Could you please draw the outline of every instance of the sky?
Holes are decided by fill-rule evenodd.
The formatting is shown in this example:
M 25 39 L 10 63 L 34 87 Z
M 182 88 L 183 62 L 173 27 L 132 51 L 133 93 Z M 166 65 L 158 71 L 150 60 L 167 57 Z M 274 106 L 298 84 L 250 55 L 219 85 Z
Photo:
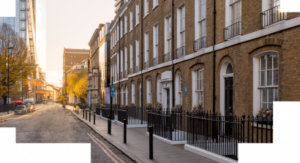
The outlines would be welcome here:
M 115 0 L 41 0 L 37 0 L 36 18 L 37 28 L 36 30 L 37 34 L 37 44 L 38 64 L 46 74 L 46 82 L 59 86 L 60 86 L 63 74 L 63 49 L 66 48 L 89 49 L 88 43 L 95 29 L 102 23 L 111 22 L 115 16 L 114 9 Z

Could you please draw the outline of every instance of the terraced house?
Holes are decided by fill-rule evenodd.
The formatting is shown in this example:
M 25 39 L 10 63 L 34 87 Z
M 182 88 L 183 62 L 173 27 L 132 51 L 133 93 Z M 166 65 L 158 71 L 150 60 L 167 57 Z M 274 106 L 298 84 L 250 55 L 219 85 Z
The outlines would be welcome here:
M 240 117 L 243 113 L 256 116 L 261 108 L 273 110 L 273 101 L 292 101 L 299 100 L 300 95 L 298 86 L 300 73 L 297 69 L 300 59 L 297 54 L 300 49 L 296 44 L 299 40 L 300 22 L 300 14 L 280 12 L 280 0 L 228 0 L 218 1 L 214 6 L 214 1 L 202 0 L 152 0 L 117 0 L 116 5 L 116 15 L 110 26 L 111 38 L 111 47 L 110 51 L 112 84 L 116 86 L 116 95 L 114 99 L 114 104 L 144 106 L 149 104 L 153 106 L 160 105 L 165 109 L 177 106 L 189 111 L 200 104 L 203 109 L 225 115 L 231 112 Z

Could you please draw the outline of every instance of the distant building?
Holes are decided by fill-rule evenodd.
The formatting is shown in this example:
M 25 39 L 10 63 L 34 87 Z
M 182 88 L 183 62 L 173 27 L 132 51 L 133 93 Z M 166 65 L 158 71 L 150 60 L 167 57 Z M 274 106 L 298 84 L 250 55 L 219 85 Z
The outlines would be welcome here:
M 90 55 L 89 74 L 88 79 L 89 77 L 88 90 L 88 96 L 89 106 L 93 109 L 94 109 L 99 105 L 103 105 L 109 103 L 104 99 L 106 99 L 105 88 L 109 86 L 109 66 L 110 60 L 109 56 L 110 52 L 110 42 L 109 31 L 108 29 L 110 25 L 110 23 L 105 23 L 107 24 L 100 24 L 97 29 L 96 28 L 89 42 L 90 49 Z

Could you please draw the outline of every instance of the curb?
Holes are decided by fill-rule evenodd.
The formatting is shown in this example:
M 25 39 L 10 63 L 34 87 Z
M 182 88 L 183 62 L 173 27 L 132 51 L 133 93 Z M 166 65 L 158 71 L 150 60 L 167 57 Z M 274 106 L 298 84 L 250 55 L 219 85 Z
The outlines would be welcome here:
M 72 111 L 68 109 L 68 110 L 76 116 L 79 120 L 83 122 L 87 125 L 94 131 L 97 133 L 107 141 L 115 147 L 121 151 L 127 156 L 134 161 L 139 163 L 140 162 L 144 162 L 138 158 L 127 150 L 126 150 L 111 139 L 110 140 L 109 135 L 105 135 L 100 133 L 100 131 L 99 131 L 92 126 L 87 123 L 84 121 Z

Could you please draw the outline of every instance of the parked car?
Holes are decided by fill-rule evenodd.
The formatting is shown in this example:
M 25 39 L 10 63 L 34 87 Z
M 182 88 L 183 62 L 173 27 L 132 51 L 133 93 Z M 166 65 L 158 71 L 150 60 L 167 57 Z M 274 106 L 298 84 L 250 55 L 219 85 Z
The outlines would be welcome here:
M 26 114 L 28 111 L 27 107 L 25 106 L 27 105 L 17 105 L 14 112 L 16 114 Z
M 26 103 L 25 105 L 27 108 L 29 113 L 30 112 L 34 112 L 35 110 L 35 109 L 30 103 Z
M 34 111 L 35 111 L 35 104 L 33 99 L 25 99 L 23 103 L 26 104 L 30 104 L 32 108 L 29 110 Z

